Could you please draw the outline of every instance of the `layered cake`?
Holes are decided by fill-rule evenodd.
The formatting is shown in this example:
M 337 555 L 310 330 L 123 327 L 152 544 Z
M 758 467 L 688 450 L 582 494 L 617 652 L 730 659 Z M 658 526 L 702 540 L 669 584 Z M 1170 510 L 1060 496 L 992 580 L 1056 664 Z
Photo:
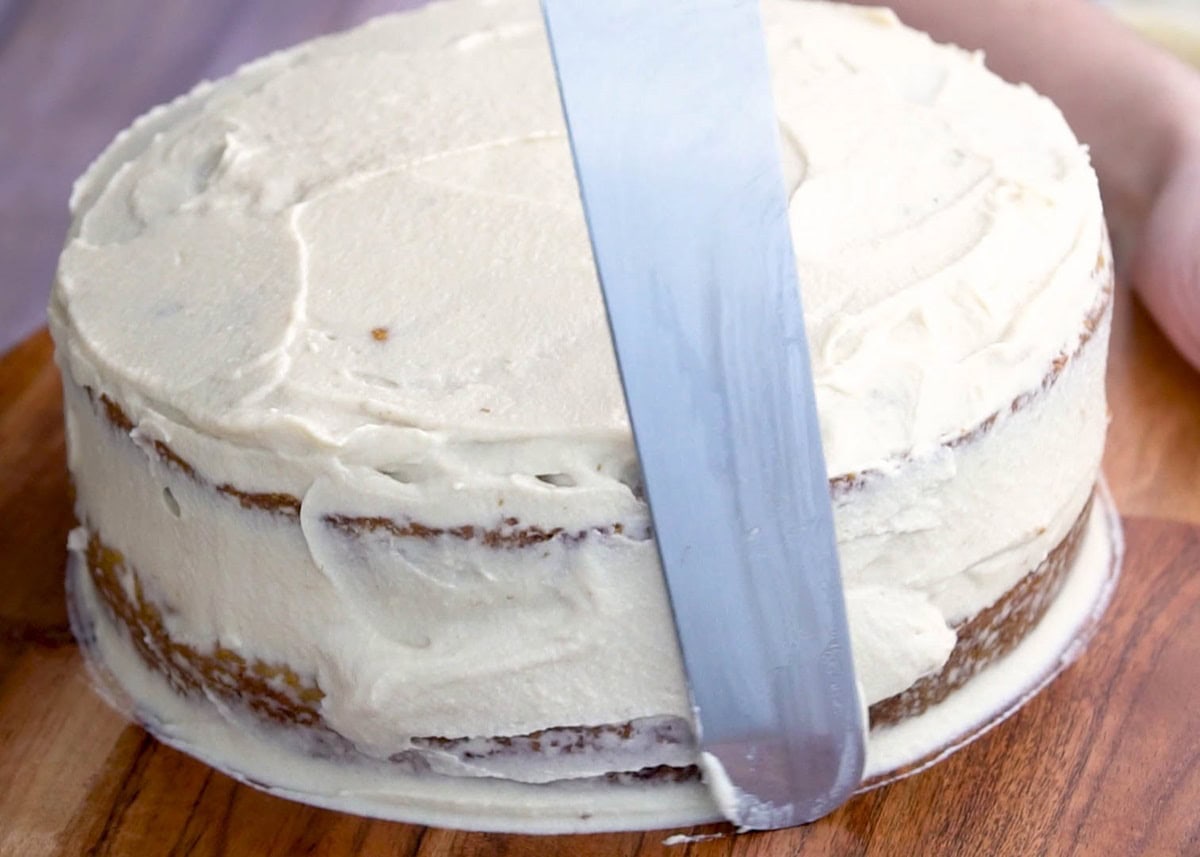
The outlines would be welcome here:
M 599 793 L 632 807 L 652 795 L 689 795 L 691 818 L 714 814 L 699 782 L 692 715 L 576 186 L 545 33 L 536 0 L 447 0 L 273 55 L 150 113 L 117 138 L 78 182 L 50 311 L 62 379 L 79 527 L 70 534 L 72 607 L 78 632 L 110 693 L 158 735 L 254 783 L 327 804 L 367 794 L 366 812 L 487 827 L 520 827 L 511 807 L 554 805 L 584 827 Z M 766 0 L 763 10 L 857 675 L 870 710 L 871 742 L 950 703 L 1036 629 L 1074 567 L 1090 514 L 1107 420 L 1103 385 L 1113 277 L 1097 185 L 1087 154 L 1050 101 L 996 77 L 974 56 L 902 27 L 890 12 L 786 0 Z M 448 807 L 478 808 L 477 821 L 445 815 Z

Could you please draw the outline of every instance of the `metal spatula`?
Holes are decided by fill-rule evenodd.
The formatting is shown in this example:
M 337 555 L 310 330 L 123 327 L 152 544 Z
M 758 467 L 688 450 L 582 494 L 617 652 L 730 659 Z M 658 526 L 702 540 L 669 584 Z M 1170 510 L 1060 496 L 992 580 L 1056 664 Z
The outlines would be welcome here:
M 854 674 L 780 161 L 778 135 L 757 0 L 543 0 L 575 165 L 700 732 L 704 775 L 725 815 L 744 828 L 775 828 L 814 820 L 840 805 L 860 782 L 864 760 L 864 723 Z

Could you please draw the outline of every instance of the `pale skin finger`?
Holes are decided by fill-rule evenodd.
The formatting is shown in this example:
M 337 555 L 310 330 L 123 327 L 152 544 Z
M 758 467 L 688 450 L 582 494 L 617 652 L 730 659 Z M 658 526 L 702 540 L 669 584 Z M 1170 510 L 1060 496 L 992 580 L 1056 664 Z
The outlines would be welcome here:
M 1200 368 L 1200 144 L 1171 171 L 1152 208 L 1141 234 L 1130 269 L 1130 275 L 1145 303 L 1178 350 L 1195 366 Z

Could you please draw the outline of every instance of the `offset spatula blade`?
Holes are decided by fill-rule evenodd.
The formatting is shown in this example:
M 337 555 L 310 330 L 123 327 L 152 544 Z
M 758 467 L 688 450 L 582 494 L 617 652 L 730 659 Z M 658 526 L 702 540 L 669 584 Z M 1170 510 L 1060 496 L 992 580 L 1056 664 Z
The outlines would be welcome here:
M 746 828 L 781 827 L 816 819 L 843 802 L 861 781 L 865 732 L 853 667 L 789 225 L 775 116 L 757 0 L 543 0 L 581 192 L 700 731 L 706 779 L 727 817 Z

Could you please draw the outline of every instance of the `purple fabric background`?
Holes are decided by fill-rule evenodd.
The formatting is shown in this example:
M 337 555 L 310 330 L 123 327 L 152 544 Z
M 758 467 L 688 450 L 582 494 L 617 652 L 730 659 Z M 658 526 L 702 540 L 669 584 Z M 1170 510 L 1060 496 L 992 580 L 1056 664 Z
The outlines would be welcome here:
M 68 224 L 67 201 L 72 182 L 120 129 L 148 108 L 185 92 L 202 79 L 224 75 L 251 58 L 316 35 L 345 28 L 377 14 L 419 5 L 417 0 L 27 0 L 0 0 L 0 354 L 41 325 L 57 258 Z

